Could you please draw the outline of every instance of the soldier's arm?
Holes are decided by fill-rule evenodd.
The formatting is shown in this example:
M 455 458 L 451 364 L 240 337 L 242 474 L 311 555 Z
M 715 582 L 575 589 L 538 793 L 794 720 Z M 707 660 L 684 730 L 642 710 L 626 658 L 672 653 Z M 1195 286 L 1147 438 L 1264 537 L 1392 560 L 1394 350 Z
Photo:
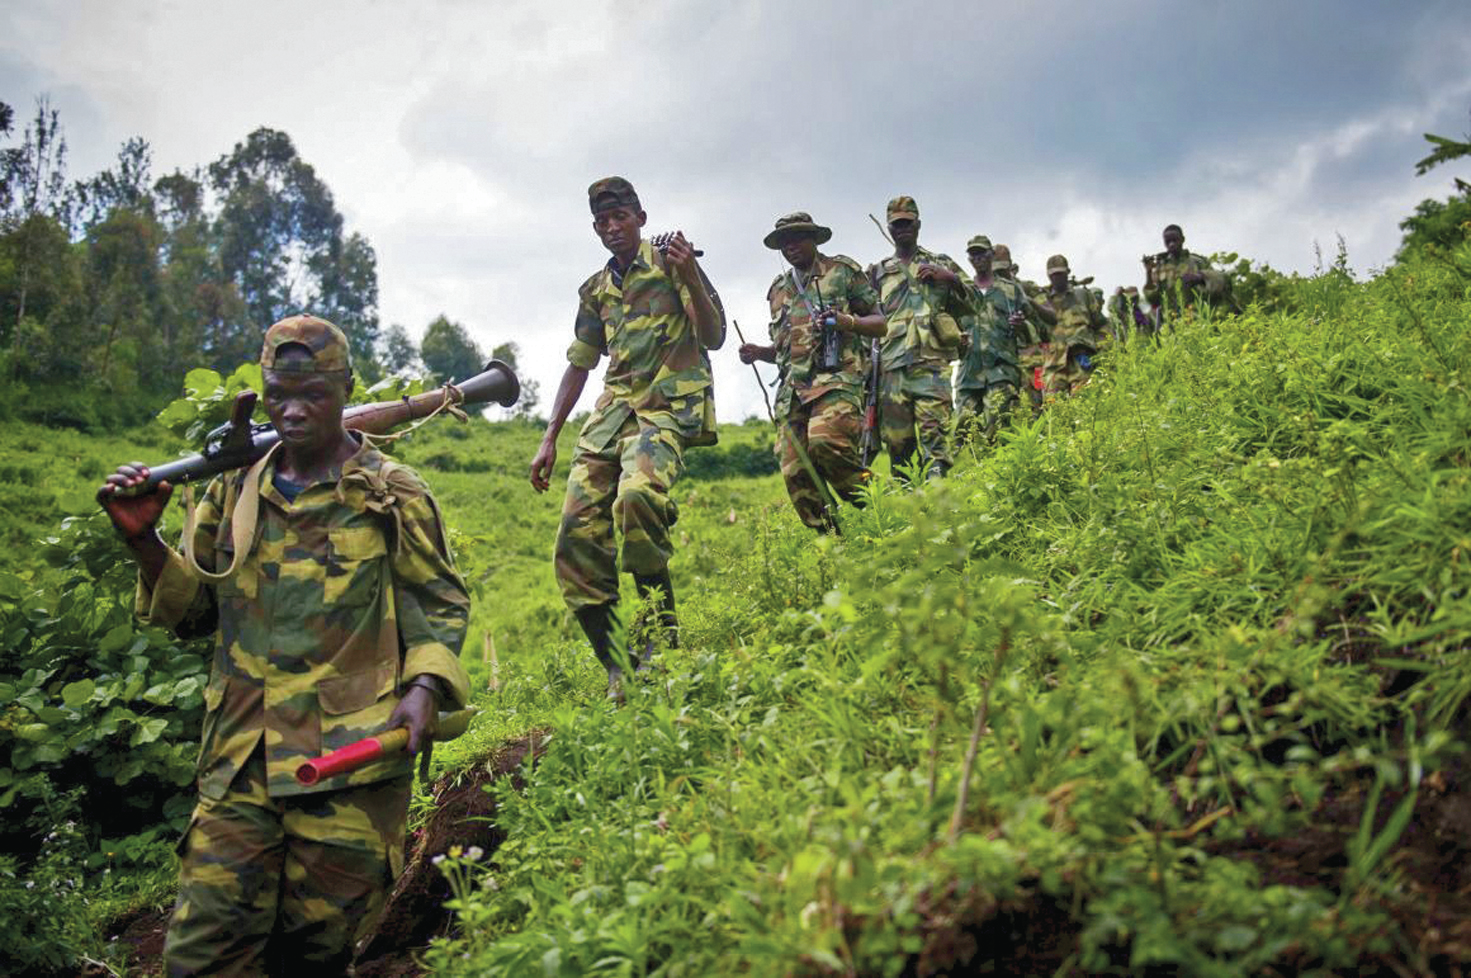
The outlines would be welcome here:
M 692 248 L 681 232 L 676 232 L 668 247 L 667 257 L 670 265 L 675 271 L 686 314 L 694 325 L 701 344 L 707 349 L 718 349 L 724 342 L 724 325 L 706 286 Z
M 568 366 L 565 370 L 552 404 L 551 418 L 537 452 L 530 465 L 530 482 L 537 492 L 547 491 L 556 459 L 556 441 L 584 388 L 591 370 L 596 367 L 606 347 L 605 330 L 593 297 L 594 276 L 579 289 L 579 306 L 574 325 L 574 339 L 567 351 Z
M 400 534 L 391 557 L 394 586 L 397 629 L 402 641 L 402 682 L 405 687 L 421 676 L 433 676 L 445 701 L 439 705 L 443 708 L 462 708 L 470 697 L 469 678 L 459 658 L 467 629 L 470 601 L 466 588 L 453 562 L 439 510 L 427 488 L 413 476 L 414 486 L 406 486 L 400 494 Z
M 181 638 L 192 638 L 212 633 L 217 625 L 218 616 L 214 590 L 200 582 L 188 567 L 181 550 L 171 550 L 162 544 L 156 532 L 152 534 L 157 546 L 146 545 L 148 563 L 141 562 L 135 597 L 134 614 L 144 623 L 167 628 Z M 195 555 L 206 570 L 217 571 L 224 569 L 214 566 L 214 544 L 222 518 L 225 477 L 216 477 L 209 485 L 196 510 Z

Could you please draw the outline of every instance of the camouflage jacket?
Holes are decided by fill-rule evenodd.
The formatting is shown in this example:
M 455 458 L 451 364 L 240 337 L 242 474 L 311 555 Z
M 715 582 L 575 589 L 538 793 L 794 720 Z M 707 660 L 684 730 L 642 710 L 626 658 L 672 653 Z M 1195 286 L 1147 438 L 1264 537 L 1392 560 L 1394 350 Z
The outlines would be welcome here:
M 600 452 L 610 444 L 630 414 L 659 428 L 678 432 L 687 444 L 713 444 L 716 439 L 711 364 L 688 311 L 693 305 L 688 287 L 680 280 L 659 251 L 646 240 L 640 243 L 638 254 L 619 282 L 612 260 L 582 284 L 574 328 L 575 338 L 567 353 L 569 363 L 592 370 L 605 353 L 611 358 L 604 376 L 604 389 L 579 437 L 579 448 Z
M 270 795 L 281 796 L 337 789 L 411 773 L 412 757 L 400 753 L 307 788 L 295 782 L 295 769 L 306 760 L 383 731 L 405 682 L 425 673 L 442 679 L 456 708 L 467 702 L 470 682 L 458 657 L 467 626 L 469 599 L 450 555 L 440 515 L 428 488 L 414 472 L 365 444 L 342 465 L 339 478 L 309 485 L 290 503 L 273 485 L 274 462 L 262 472 L 256 542 L 231 579 L 206 586 L 191 571 L 180 553 L 173 553 L 152 588 L 140 579 L 135 609 L 144 622 L 165 626 L 184 636 L 214 633 L 215 644 L 198 769 L 200 795 L 218 800 L 263 738 Z M 214 479 L 197 509 L 195 551 L 202 568 L 221 572 L 234 560 L 233 511 L 247 472 L 242 470 Z
M 792 269 L 774 279 L 767 294 L 770 311 L 770 336 L 776 348 L 777 362 L 782 382 L 777 398 L 778 411 L 787 412 L 795 401 L 804 405 L 834 390 L 845 390 L 861 398 L 869 338 L 852 331 L 838 331 L 842 363 L 838 371 L 821 372 L 816 367 L 823 330 L 812 323 L 811 311 L 821 302 L 833 311 L 865 316 L 878 308 L 878 296 L 861 267 L 851 257 L 818 255 L 815 262 L 816 278 L 803 280 L 800 273 Z M 798 288 L 799 281 L 805 285 L 805 291 Z
M 973 302 L 977 312 L 960 320 L 970 339 L 970 347 L 957 368 L 955 386 L 956 390 L 981 389 L 999 383 L 1021 384 L 1021 377 L 1018 365 L 1018 347 L 1034 345 L 1042 327 L 1034 304 L 1016 282 L 993 276 L 992 284 L 983 290 L 972 278 L 967 280 L 975 295 Z M 1014 328 L 1009 321 L 1011 315 L 1020 310 L 1028 321 Z
M 879 296 L 881 310 L 887 319 L 888 331 L 881 344 L 882 367 L 887 370 L 916 365 L 945 367 L 954 357 L 954 351 L 941 346 L 933 324 L 938 315 L 948 314 L 957 320 L 974 312 L 971 303 L 972 290 L 965 286 L 970 277 L 949 256 L 919 248 L 907 264 L 892 255 L 869 267 L 869 277 Z M 915 277 L 919 267 L 927 263 L 946 267 L 958 277 L 959 285 L 952 287 L 936 282 L 924 282 Z
M 1049 291 L 1045 294 L 1046 304 L 1057 314 L 1057 323 L 1051 329 L 1052 342 L 1065 344 L 1068 349 L 1082 349 L 1095 352 L 1108 333 L 1108 324 L 1103 312 L 1101 302 L 1092 290 L 1084 286 L 1070 286 L 1061 296 Z
M 1154 259 L 1153 273 L 1149 275 L 1143 291 L 1146 299 L 1156 308 L 1163 308 L 1170 316 L 1202 299 L 1208 302 L 1226 300 L 1229 295 L 1229 280 L 1225 274 L 1213 268 L 1207 258 L 1182 249 L 1178 257 L 1173 257 L 1167 252 L 1158 253 Z M 1197 286 L 1186 286 L 1181 279 L 1184 275 L 1194 271 L 1204 276 L 1204 284 Z

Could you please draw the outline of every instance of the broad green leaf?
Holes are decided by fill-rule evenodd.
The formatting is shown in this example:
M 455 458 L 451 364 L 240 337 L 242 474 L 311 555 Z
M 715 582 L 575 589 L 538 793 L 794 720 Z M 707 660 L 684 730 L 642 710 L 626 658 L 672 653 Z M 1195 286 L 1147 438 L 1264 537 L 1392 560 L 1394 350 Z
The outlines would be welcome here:
M 93 680 L 86 679 L 66 684 L 63 688 L 62 693 L 63 703 L 74 709 L 78 708 L 90 700 L 95 692 L 96 686 Z
M 224 382 L 221 377 L 216 371 L 206 368 L 195 368 L 187 373 L 184 383 L 184 387 L 189 394 L 198 397 L 207 397 L 217 394 L 222 391 Z
M 155 741 L 163 734 L 169 722 L 163 718 L 146 719 L 138 725 L 130 739 L 130 745 L 135 747 Z
M 133 627 L 129 624 L 122 624 L 110 629 L 98 643 L 98 650 L 105 653 L 117 652 L 127 646 L 133 634 Z

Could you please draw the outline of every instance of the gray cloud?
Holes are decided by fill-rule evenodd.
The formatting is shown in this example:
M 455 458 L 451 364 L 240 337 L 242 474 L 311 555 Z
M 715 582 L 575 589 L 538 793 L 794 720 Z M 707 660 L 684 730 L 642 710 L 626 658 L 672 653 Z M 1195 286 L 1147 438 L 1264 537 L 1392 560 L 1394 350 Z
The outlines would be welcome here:
M 516 339 L 549 398 L 563 367 L 577 285 L 606 258 L 590 229 L 583 191 L 594 177 L 621 172 L 638 185 L 654 229 L 684 227 L 707 252 L 706 266 L 748 335 L 764 334 L 766 286 L 780 266 L 759 240 L 779 213 L 805 208 L 835 229 L 831 248 L 870 262 L 886 249 L 867 217 L 900 191 L 920 199 L 926 244 L 956 253 L 976 230 L 1009 242 L 1032 278 L 1053 250 L 1107 284 L 1137 281 L 1139 253 L 1157 248 L 1159 227 L 1180 220 L 1197 250 L 1233 249 L 1287 269 L 1311 270 L 1314 244 L 1344 233 L 1357 268 L 1384 263 L 1398 244 L 1397 222 L 1422 197 L 1444 195 L 1446 181 L 1412 177 L 1425 131 L 1465 132 L 1471 91 L 1471 7 L 1441 0 L 1400 9 L 1370 2 L 1033 4 L 741 3 L 497 2 L 258 4 L 248 13 L 198 4 L 15 1 L 0 16 L 0 97 L 24 110 L 35 93 L 48 90 L 64 116 L 76 172 L 106 166 L 121 139 L 140 133 L 152 141 L 159 171 L 211 161 L 259 124 L 286 130 L 332 188 L 350 224 L 379 250 L 382 318 L 419 330 L 440 311 L 468 325 L 485 346 Z M 759 394 L 731 344 L 715 356 L 720 414 L 730 420 L 761 411 Z

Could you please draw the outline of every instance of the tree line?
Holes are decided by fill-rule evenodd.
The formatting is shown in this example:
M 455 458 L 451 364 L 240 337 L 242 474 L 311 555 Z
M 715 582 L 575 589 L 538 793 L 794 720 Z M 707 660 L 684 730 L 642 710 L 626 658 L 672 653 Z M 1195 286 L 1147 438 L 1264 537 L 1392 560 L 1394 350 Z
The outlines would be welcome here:
M 138 136 L 123 142 L 112 165 L 91 177 L 75 179 L 68 172 L 67 144 L 59 113 L 43 96 L 23 126 L 12 106 L 0 101 L 0 414 L 80 428 L 141 422 L 176 392 L 187 369 L 205 365 L 224 373 L 255 359 L 264 327 L 290 313 L 308 309 L 343 326 L 351 340 L 357 372 L 369 384 L 394 371 L 423 372 L 438 381 L 463 376 L 483 359 L 465 327 L 442 316 L 430 324 L 418 345 L 403 326 L 379 327 L 377 257 L 368 238 L 347 228 L 330 189 L 282 131 L 261 126 L 209 165 L 155 176 L 150 143 Z M 514 364 L 516 347 L 508 343 L 494 352 Z

